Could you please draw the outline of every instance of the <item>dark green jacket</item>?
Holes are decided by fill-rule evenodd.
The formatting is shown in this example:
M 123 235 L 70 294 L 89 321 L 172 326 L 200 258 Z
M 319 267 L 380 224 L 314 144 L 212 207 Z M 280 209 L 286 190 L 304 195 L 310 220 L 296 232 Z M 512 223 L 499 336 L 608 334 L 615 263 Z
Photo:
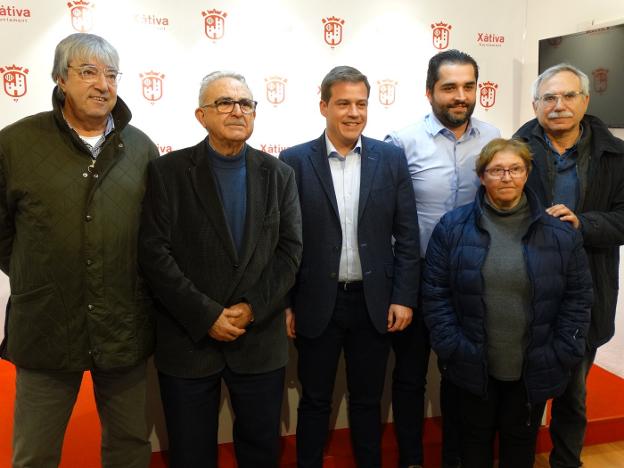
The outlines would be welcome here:
M 5 323 L 5 338 L 1 348 L 2 356 L 20 367 L 36 369 L 82 370 L 94 367 L 108 369 L 136 365 L 152 353 L 154 340 L 151 319 L 151 300 L 137 271 L 137 240 L 141 201 L 144 193 L 147 163 L 158 156 L 157 148 L 144 133 L 129 125 L 131 112 L 119 97 L 112 113 L 116 127 L 107 137 L 94 168 L 88 169 L 92 159 L 86 146 L 66 123 L 61 112 L 62 103 L 54 91 L 53 110 L 24 118 L 0 131 L 0 269 L 9 276 L 11 292 Z

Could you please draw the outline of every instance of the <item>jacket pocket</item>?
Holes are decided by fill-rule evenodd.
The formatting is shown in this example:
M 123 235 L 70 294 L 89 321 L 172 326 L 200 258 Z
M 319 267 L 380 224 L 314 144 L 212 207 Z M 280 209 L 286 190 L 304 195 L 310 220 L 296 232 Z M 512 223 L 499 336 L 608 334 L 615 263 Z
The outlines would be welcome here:
M 68 353 L 69 339 L 67 330 L 68 326 L 65 316 L 65 308 L 59 292 L 52 283 L 21 294 L 14 294 L 10 296 L 10 308 L 7 319 L 7 356 L 15 364 L 22 367 L 46 369 L 59 369 L 68 365 Z

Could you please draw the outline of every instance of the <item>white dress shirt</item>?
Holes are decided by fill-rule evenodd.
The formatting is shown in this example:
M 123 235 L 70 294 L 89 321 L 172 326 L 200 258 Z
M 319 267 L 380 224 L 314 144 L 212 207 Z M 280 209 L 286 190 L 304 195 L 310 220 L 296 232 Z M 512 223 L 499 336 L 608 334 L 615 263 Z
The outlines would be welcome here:
M 339 282 L 345 282 L 362 281 L 362 271 L 358 248 L 357 235 L 361 164 L 361 138 L 359 138 L 354 148 L 343 158 L 325 134 L 327 153 L 339 214 L 342 232 L 342 245 L 339 269 Z

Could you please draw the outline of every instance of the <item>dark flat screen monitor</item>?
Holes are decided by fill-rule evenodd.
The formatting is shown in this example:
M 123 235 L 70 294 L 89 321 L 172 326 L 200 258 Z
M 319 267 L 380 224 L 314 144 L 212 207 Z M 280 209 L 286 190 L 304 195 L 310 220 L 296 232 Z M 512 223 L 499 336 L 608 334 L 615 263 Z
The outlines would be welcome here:
M 624 24 L 620 24 L 577 33 L 539 40 L 539 54 L 538 65 L 540 73 L 551 66 L 564 62 L 574 65 L 588 75 L 590 83 L 590 101 L 587 113 L 600 117 L 610 128 L 624 128 Z

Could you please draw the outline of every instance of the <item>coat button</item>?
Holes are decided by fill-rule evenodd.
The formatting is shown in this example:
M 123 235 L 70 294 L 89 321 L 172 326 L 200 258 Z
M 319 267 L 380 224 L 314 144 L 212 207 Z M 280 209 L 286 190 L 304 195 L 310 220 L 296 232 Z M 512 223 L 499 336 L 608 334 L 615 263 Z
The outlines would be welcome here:
M 94 263 L 93 262 L 91 259 L 87 259 L 86 261 L 86 265 L 89 266 L 90 266 Z
M 92 221 L 93 217 L 90 215 L 86 215 L 85 217 L 85 221 L 88 222 Z
M 91 304 L 88 304 L 87 308 L 91 311 L 95 309 L 95 306 Z

